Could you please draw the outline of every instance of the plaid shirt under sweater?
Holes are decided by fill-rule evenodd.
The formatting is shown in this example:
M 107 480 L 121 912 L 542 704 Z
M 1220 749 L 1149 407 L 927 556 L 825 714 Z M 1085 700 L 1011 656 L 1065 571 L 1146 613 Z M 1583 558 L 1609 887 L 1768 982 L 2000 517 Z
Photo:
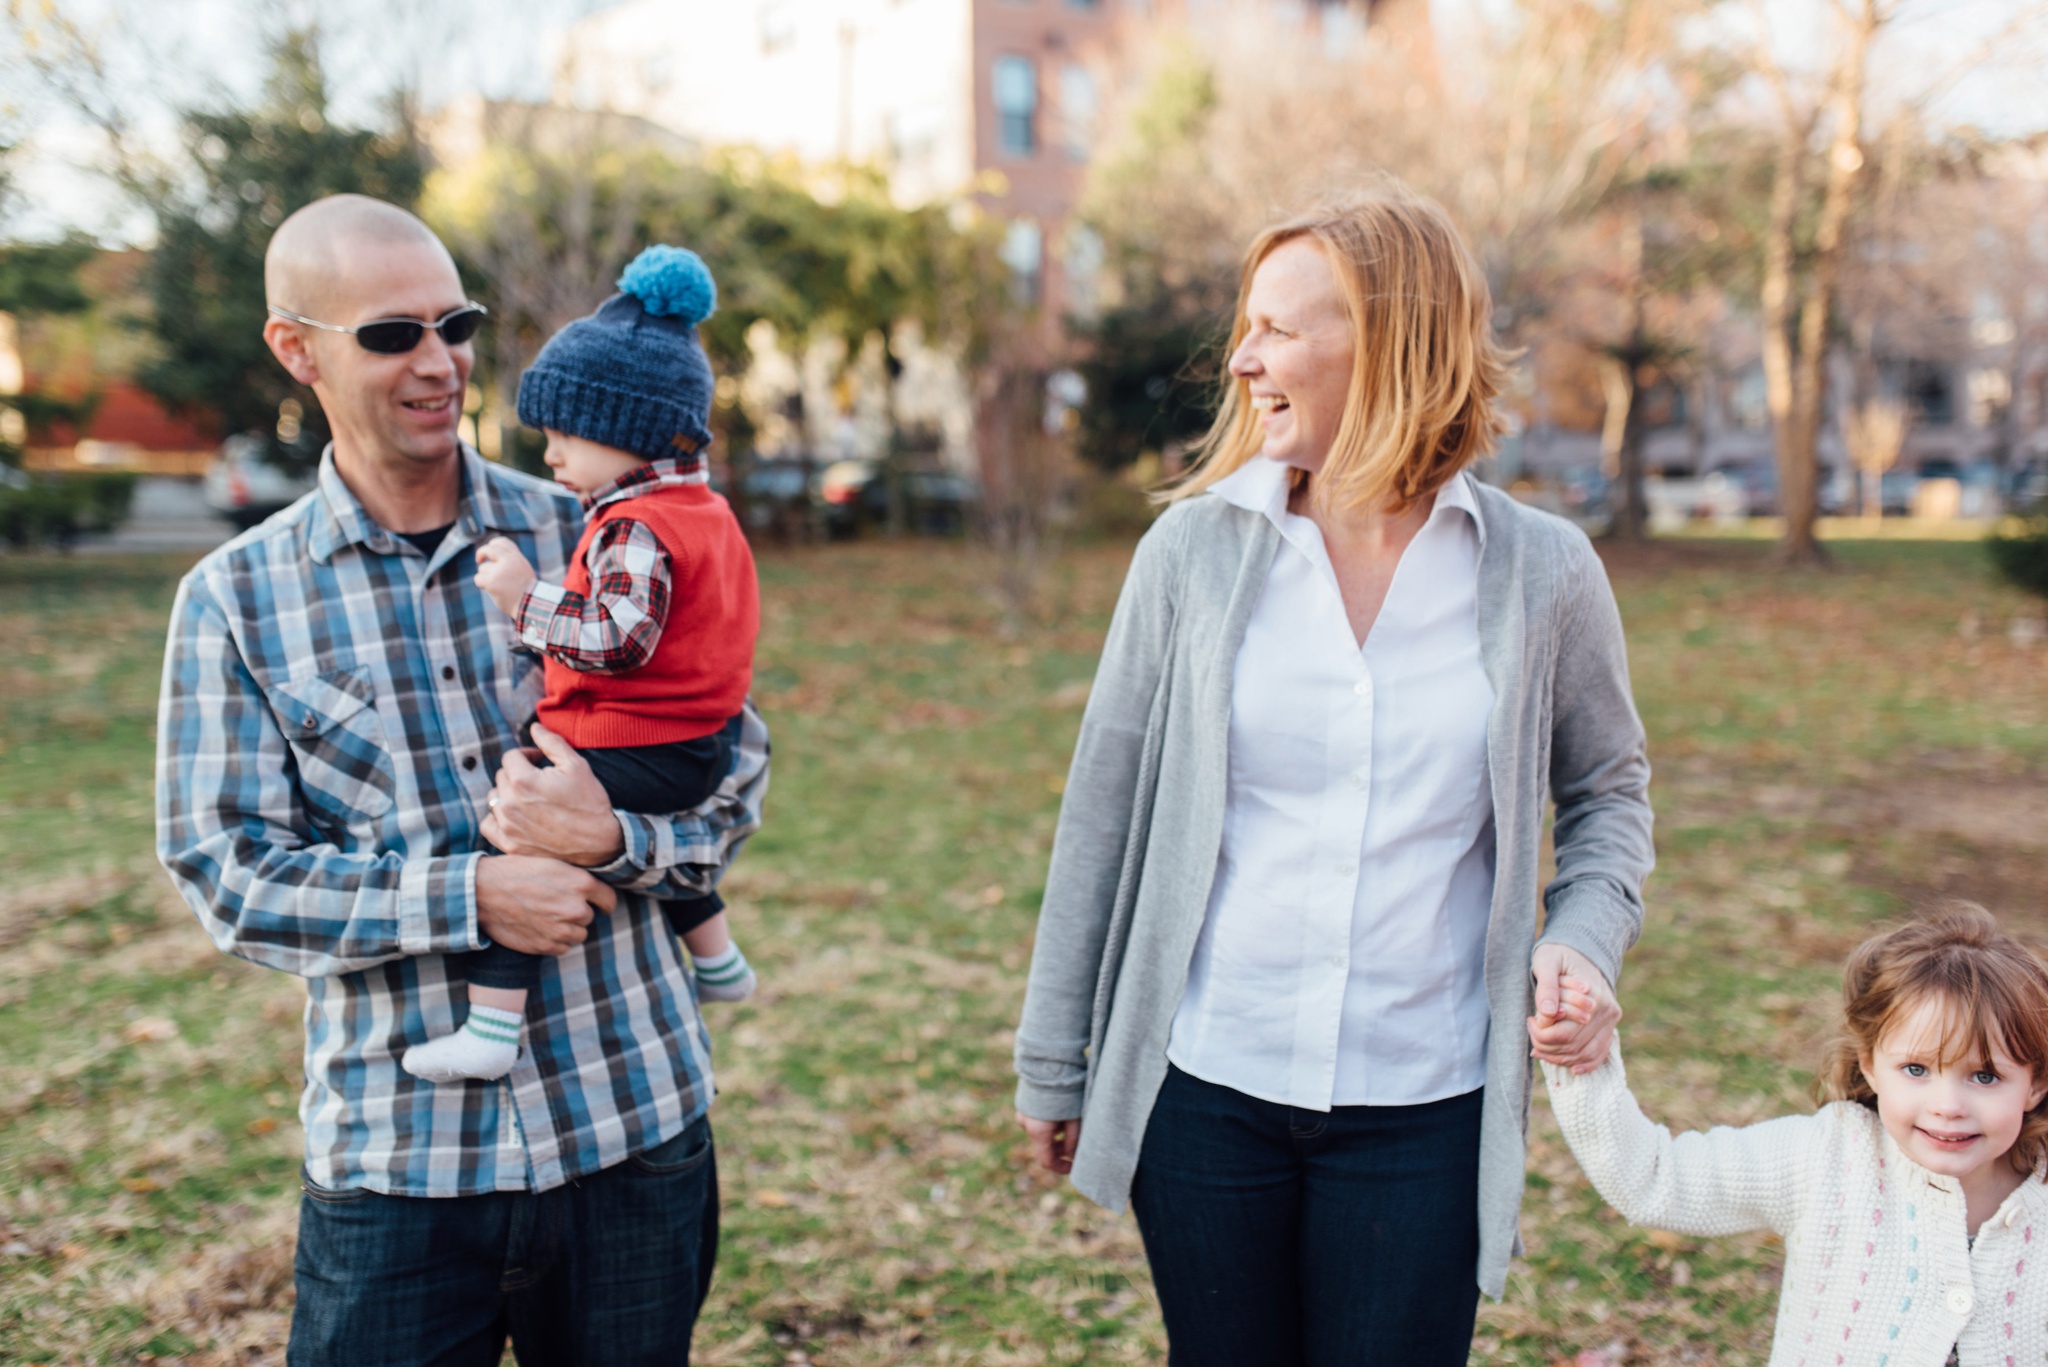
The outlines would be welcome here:
M 749 704 L 734 773 L 703 808 L 665 820 L 621 812 L 625 852 L 595 874 L 622 890 L 615 913 L 594 917 L 587 942 L 548 963 L 527 1015 L 525 1054 L 504 1081 L 435 1086 L 398 1066 L 406 1047 L 454 1029 L 466 995 L 443 956 L 481 947 L 473 894 L 480 824 L 493 774 L 542 694 L 540 660 L 512 647 L 510 621 L 475 587 L 473 547 L 496 533 L 510 537 L 543 574 L 559 578 L 581 532 L 580 509 L 559 489 L 487 463 L 465 447 L 459 519 L 431 557 L 371 522 L 324 456 L 316 492 L 205 558 L 183 581 L 174 607 L 159 716 L 158 850 L 179 889 L 220 949 L 307 980 L 304 1122 L 309 1176 L 320 1185 L 429 1197 L 555 1187 L 670 1138 L 707 1109 L 713 1092 L 707 1037 L 675 942 L 655 899 L 704 893 L 757 825 L 767 778 L 767 731 Z
M 592 588 L 588 597 L 541 576 L 526 593 L 513 620 L 521 642 L 567 668 L 586 673 L 620 673 L 643 666 L 652 656 L 666 619 L 672 584 L 670 558 L 651 528 L 622 516 L 601 526 L 585 558 Z M 582 500 L 586 516 L 610 505 L 669 489 L 708 484 L 708 471 L 701 455 L 654 460 L 635 468 Z

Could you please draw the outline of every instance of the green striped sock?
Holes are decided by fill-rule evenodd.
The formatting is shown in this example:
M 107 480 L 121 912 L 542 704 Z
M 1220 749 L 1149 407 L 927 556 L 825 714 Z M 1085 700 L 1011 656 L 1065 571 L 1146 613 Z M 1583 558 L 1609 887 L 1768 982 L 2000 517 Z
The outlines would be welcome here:
M 733 943 L 724 954 L 692 960 L 699 998 L 714 1001 L 739 1001 L 751 996 L 756 984 L 754 972 L 737 945 Z
M 522 1013 L 473 1004 L 463 1027 L 443 1037 L 407 1048 L 400 1065 L 409 1073 L 435 1083 L 497 1079 L 509 1073 L 518 1060 Z
M 464 1027 L 466 1031 L 490 1043 L 517 1046 L 522 1019 L 522 1014 L 479 1005 L 472 1005 Z

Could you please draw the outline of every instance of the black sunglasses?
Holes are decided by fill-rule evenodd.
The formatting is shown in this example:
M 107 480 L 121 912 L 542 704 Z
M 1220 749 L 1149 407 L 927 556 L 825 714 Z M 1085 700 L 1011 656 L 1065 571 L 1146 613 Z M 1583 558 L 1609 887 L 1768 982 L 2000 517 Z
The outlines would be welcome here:
M 429 329 L 437 331 L 448 346 L 458 346 L 470 341 L 487 315 L 485 307 L 472 301 L 431 322 L 408 318 L 379 319 L 353 327 L 336 325 L 312 319 L 272 306 L 267 310 L 271 315 L 290 321 L 323 329 L 353 335 L 364 350 L 380 354 L 403 354 L 415 348 Z

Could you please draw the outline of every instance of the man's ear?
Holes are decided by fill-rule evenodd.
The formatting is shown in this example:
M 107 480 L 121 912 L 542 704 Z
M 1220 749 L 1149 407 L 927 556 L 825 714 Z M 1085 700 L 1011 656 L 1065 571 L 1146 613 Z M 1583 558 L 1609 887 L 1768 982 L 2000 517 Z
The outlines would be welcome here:
M 319 367 L 310 347 L 308 337 L 300 325 L 273 316 L 266 321 L 263 331 L 264 340 L 273 354 L 292 377 L 302 385 L 314 386 L 320 377 Z

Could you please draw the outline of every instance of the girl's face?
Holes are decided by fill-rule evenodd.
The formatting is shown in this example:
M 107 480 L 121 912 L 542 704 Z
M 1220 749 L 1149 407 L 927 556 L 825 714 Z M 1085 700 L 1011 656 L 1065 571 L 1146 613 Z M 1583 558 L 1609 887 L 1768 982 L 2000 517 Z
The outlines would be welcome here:
M 1301 236 L 1276 246 L 1255 269 L 1246 301 L 1246 333 L 1228 361 L 1230 373 L 1246 383 L 1252 405 L 1263 427 L 1265 458 L 1313 473 L 1324 464 L 1346 412 L 1355 355 L 1352 325 L 1332 267 L 1319 243 Z
M 2026 1114 L 2041 1102 L 2048 1085 L 1994 1046 L 1991 1058 L 1953 1057 L 1941 1064 L 1946 1004 L 1931 997 L 1898 1019 L 1861 1063 L 1863 1074 L 1876 1094 L 1881 1121 L 1896 1144 L 1911 1159 L 1932 1173 L 1960 1178 L 1967 1188 L 1972 1178 L 1991 1173 L 2017 1141 Z

